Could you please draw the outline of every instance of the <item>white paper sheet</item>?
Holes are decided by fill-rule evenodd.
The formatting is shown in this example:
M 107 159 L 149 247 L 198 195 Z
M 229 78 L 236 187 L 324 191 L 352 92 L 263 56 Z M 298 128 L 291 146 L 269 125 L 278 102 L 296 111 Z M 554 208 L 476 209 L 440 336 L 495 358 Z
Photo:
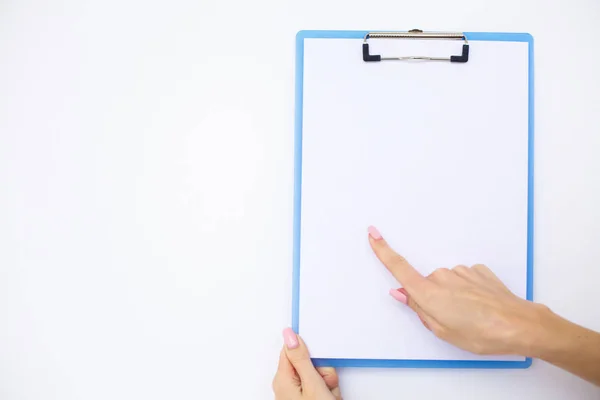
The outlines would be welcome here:
M 360 39 L 306 39 L 304 60 L 300 287 L 299 330 L 315 358 L 475 360 L 522 360 L 522 357 L 481 357 L 457 349 L 439 340 L 426 330 L 411 310 L 389 297 L 388 289 L 400 286 L 372 254 L 367 239 L 367 226 L 376 225 L 390 244 L 425 275 L 439 267 L 485 263 L 519 296 L 526 297 L 528 145 L 528 43 L 471 41 L 471 58 L 465 65 L 442 62 L 362 62 Z M 391 56 L 460 54 L 461 43 L 452 41 L 416 41 L 392 40 L 372 40 L 371 53 Z

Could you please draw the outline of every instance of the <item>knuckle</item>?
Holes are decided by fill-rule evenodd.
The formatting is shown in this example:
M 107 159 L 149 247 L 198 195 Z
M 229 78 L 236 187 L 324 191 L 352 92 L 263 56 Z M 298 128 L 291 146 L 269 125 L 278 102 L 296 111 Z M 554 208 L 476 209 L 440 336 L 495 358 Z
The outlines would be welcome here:
M 430 277 L 434 279 L 434 280 L 438 279 L 438 280 L 447 278 L 448 276 L 451 272 L 448 268 L 439 268 L 435 270 L 434 270 Z
M 390 250 L 389 259 L 390 264 L 396 266 L 400 266 L 406 263 L 407 262 L 405 258 L 399 254 L 396 253 Z
M 550 308 L 551 307 L 545 306 L 547 305 L 537 303 L 533 303 L 535 308 L 538 312 L 543 313 L 547 313 L 552 312 Z
M 439 289 L 435 289 L 437 290 L 430 290 L 423 293 L 421 295 L 419 302 L 422 305 L 429 305 L 434 304 L 438 301 L 439 295 L 440 297 Z M 409 302 L 411 298 L 409 296 Z
M 458 265 L 454 267 L 453 270 L 458 271 L 467 271 L 470 269 L 467 266 L 463 265 Z
M 406 260 L 404 256 L 403 258 L 403 256 L 399 254 L 394 252 L 396 261 L 402 263 L 406 263 Z
M 308 353 L 306 352 L 297 352 L 292 354 L 288 354 L 289 359 L 292 364 L 302 363 L 308 361 L 310 361 L 310 357 Z

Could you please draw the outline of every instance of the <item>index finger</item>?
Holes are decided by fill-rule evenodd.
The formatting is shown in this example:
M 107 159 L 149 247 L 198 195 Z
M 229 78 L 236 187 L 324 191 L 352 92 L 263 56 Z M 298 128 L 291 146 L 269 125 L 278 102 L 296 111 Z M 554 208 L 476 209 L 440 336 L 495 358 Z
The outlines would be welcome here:
M 425 290 L 432 284 L 424 277 L 402 256 L 394 251 L 387 243 L 375 227 L 371 226 L 368 228 L 369 236 L 369 242 L 374 252 L 377 257 L 408 292 L 413 296 L 419 297 L 418 292 Z

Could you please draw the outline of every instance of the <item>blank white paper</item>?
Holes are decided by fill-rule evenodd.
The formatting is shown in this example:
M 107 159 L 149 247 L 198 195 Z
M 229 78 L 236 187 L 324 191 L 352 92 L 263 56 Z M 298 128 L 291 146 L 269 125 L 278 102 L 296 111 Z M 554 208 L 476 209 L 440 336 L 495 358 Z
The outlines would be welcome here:
M 425 275 L 437 268 L 485 263 L 519 296 L 526 297 L 528 146 L 528 43 L 471 41 L 470 58 L 467 64 L 440 62 L 394 62 L 364 63 L 361 57 L 361 39 L 305 39 L 303 98 L 301 228 L 299 330 L 315 358 L 475 360 L 524 360 L 515 356 L 481 357 L 460 350 L 439 340 L 426 330 L 411 310 L 389 297 L 388 290 L 400 286 L 370 251 L 366 227 L 377 226 L 387 241 Z M 461 43 L 452 41 L 412 41 L 392 39 L 371 41 L 371 53 L 391 56 L 460 54 Z

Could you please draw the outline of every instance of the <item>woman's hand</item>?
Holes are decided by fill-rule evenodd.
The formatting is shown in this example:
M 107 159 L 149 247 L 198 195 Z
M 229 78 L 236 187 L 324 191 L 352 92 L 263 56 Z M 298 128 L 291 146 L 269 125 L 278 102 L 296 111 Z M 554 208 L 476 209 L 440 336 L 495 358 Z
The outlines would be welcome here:
M 289 327 L 283 331 L 283 335 L 285 344 L 280 354 L 278 369 L 273 382 L 273 388 L 276 400 L 341 400 L 338 377 L 335 369 L 326 367 L 314 369 L 307 347 L 301 338 Z
M 425 278 L 401 256 L 391 249 L 376 228 L 369 227 L 369 241 L 375 253 L 380 260 L 401 284 L 403 288 L 390 290 L 390 294 L 397 300 L 406 304 L 417 313 L 424 325 L 440 338 L 460 348 L 478 354 L 516 354 L 535 357 L 534 346 L 544 333 L 540 328 L 545 319 L 550 319 L 552 314 L 547 307 L 524 300 L 516 296 L 484 265 L 476 265 L 469 267 L 460 265 L 451 269 L 440 268 Z

